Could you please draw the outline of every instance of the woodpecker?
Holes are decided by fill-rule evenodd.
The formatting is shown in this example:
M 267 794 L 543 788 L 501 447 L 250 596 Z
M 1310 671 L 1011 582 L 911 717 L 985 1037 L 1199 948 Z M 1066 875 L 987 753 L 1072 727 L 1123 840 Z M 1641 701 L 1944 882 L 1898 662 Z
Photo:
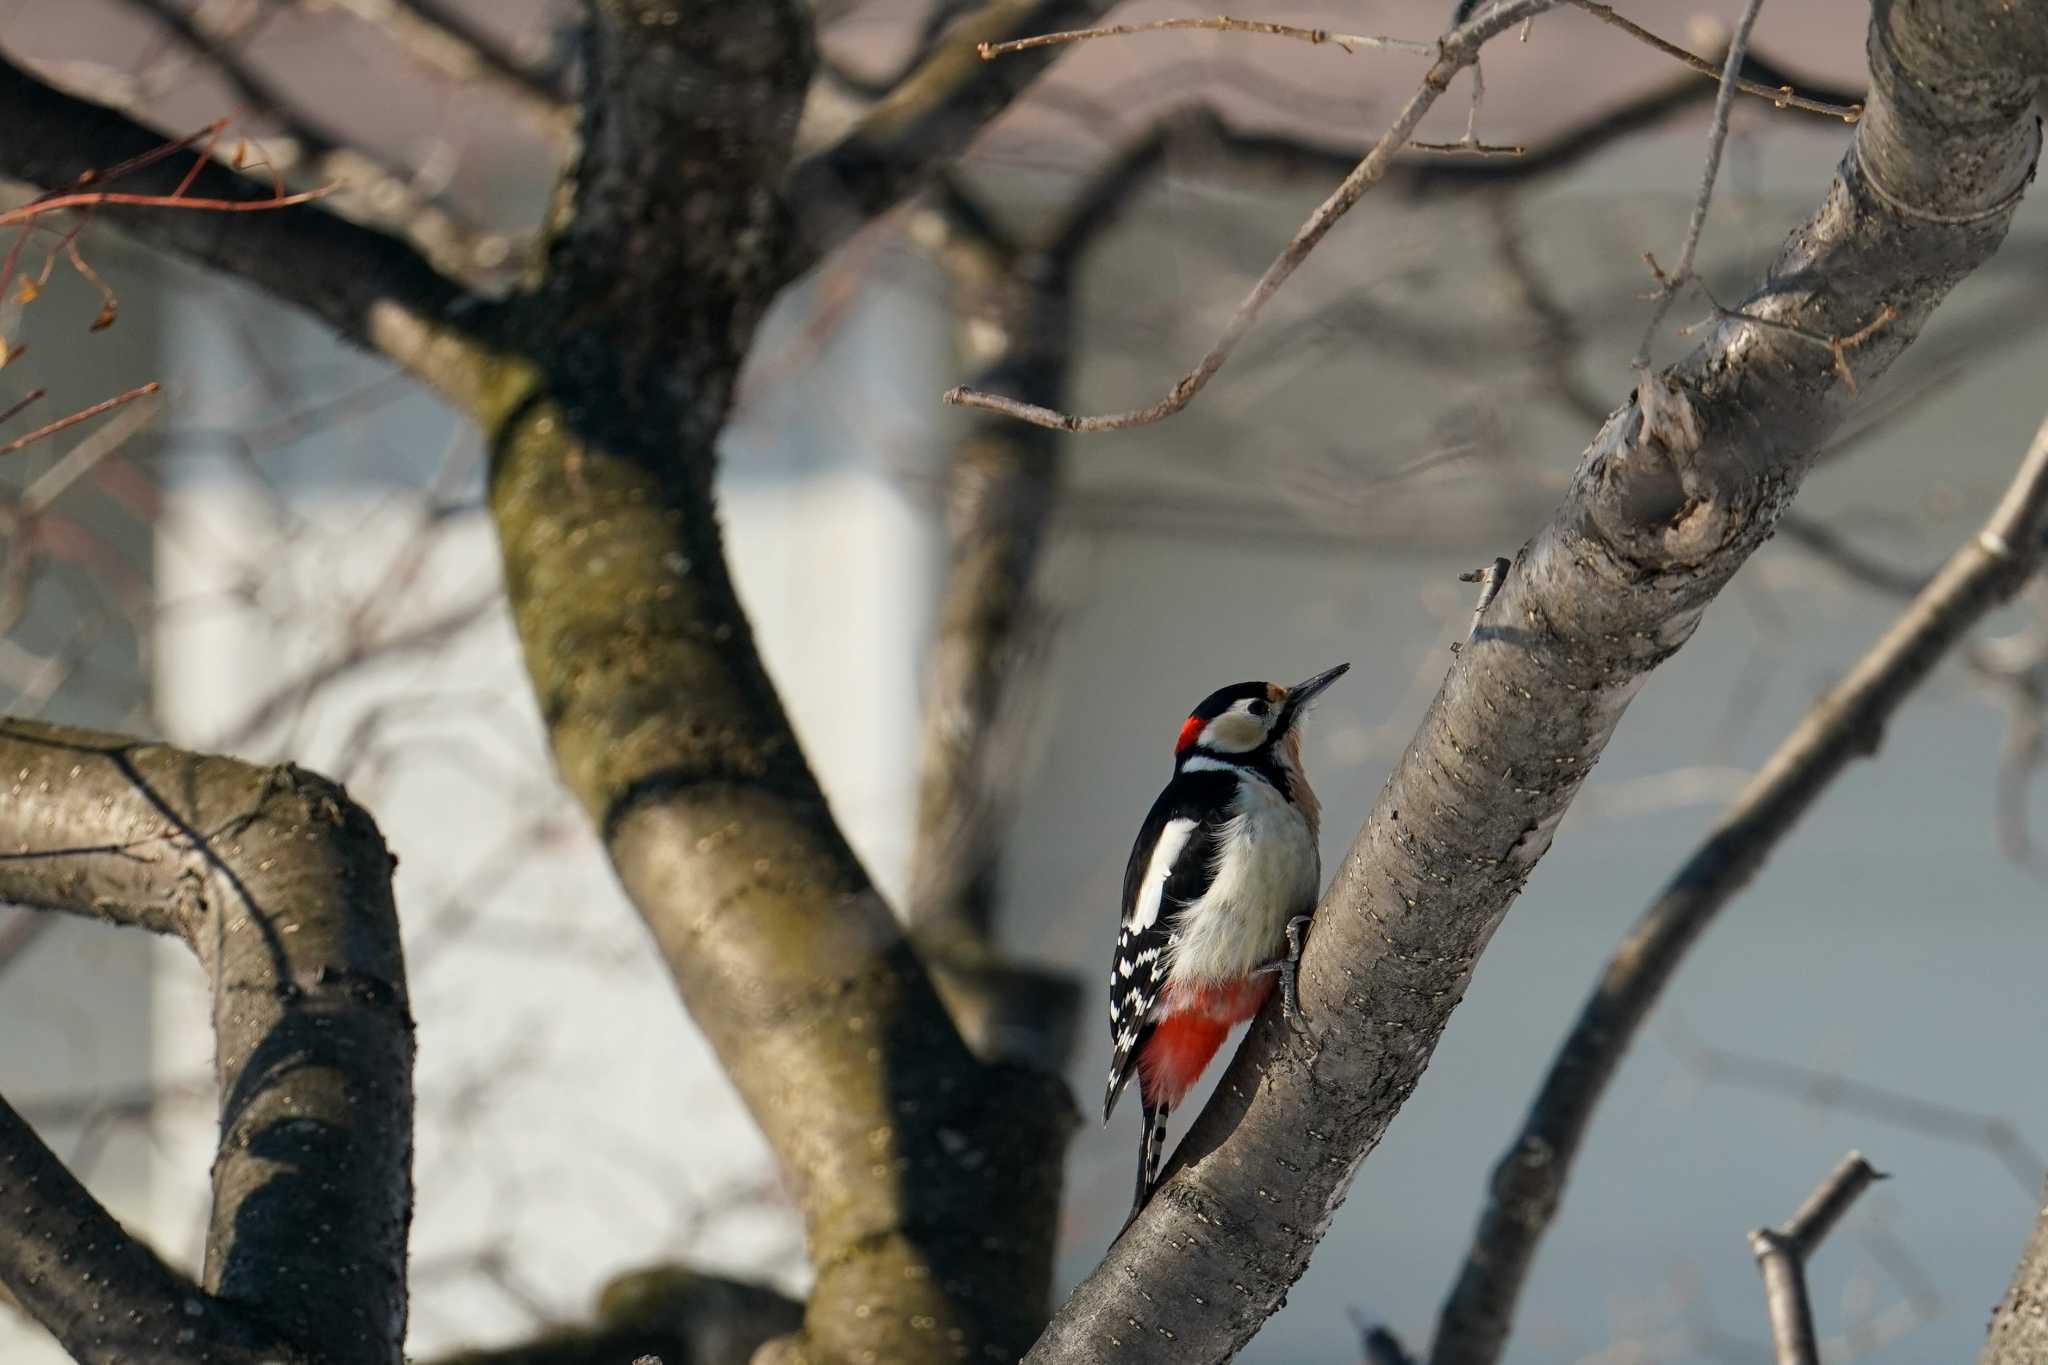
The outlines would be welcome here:
M 1279 983 L 1288 1018 L 1297 1016 L 1294 985 L 1302 935 L 1320 887 L 1319 808 L 1300 759 L 1300 725 L 1311 702 L 1350 668 L 1341 664 L 1292 687 L 1249 681 L 1210 693 L 1183 722 L 1174 745 L 1174 773 L 1145 818 L 1131 852 L 1123 887 L 1121 924 L 1110 975 L 1113 1052 L 1104 1107 L 1105 1124 L 1134 1073 L 1144 1116 L 1132 1218 L 1146 1202 L 1159 1174 L 1168 1116 L 1192 1087 L 1234 1025 L 1254 1017 Z

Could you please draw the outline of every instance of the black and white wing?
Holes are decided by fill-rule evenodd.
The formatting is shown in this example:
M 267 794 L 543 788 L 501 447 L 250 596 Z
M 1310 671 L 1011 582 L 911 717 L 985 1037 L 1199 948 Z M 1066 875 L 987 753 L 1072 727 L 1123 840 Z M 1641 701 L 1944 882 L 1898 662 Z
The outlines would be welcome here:
M 1235 796 L 1235 778 L 1223 773 L 1180 774 L 1163 790 L 1146 817 L 1135 842 L 1124 880 L 1121 922 L 1110 975 L 1110 1023 L 1113 1045 L 1104 1108 L 1106 1122 L 1135 1068 L 1137 1058 L 1155 1023 L 1154 1011 L 1165 983 L 1165 955 L 1173 937 L 1175 917 L 1181 908 L 1200 899 L 1213 879 L 1222 829 Z

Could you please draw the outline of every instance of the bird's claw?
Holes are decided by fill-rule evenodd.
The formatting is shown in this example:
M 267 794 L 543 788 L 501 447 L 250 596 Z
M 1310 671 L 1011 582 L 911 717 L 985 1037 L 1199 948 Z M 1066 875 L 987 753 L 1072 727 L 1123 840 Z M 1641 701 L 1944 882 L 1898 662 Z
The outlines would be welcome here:
M 1291 918 L 1284 930 L 1290 951 L 1280 967 L 1280 980 L 1284 1018 L 1297 1029 L 1307 1031 L 1307 1022 L 1299 1004 L 1297 986 L 1299 965 L 1303 951 L 1303 938 L 1310 921 L 1310 915 L 1302 915 Z

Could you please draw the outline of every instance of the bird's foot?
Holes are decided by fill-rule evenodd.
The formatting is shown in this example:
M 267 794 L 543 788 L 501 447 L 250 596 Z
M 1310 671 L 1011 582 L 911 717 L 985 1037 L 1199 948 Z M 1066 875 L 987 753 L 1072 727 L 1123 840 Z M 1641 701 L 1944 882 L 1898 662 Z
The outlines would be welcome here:
M 1278 975 L 1284 1019 L 1298 1031 L 1311 1032 L 1299 1003 L 1297 987 L 1299 963 L 1303 952 L 1303 938 L 1311 918 L 1308 914 L 1290 919 L 1284 930 L 1289 950 L 1285 957 L 1257 968 L 1257 974 L 1274 973 Z

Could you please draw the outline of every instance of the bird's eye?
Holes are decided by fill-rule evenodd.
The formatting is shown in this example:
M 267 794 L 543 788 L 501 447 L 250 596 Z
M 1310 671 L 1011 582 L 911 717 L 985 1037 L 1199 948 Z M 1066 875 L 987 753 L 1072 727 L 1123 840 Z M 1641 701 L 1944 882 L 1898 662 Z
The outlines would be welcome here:
M 1263 700 L 1253 700 L 1248 703 L 1246 710 L 1249 714 L 1256 717 L 1263 716 L 1269 711 L 1268 703 Z

